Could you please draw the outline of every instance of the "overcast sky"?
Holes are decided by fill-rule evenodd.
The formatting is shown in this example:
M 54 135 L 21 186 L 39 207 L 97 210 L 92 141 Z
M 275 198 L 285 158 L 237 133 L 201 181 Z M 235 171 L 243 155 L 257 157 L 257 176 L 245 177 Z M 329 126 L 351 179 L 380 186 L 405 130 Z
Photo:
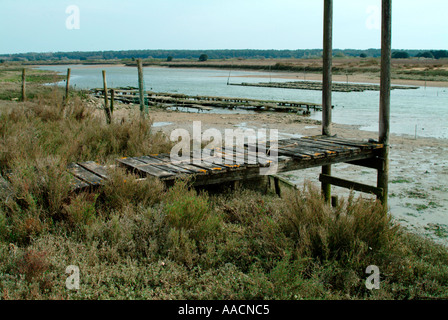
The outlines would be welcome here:
M 9 53 L 71 51 L 136 50 L 145 49 L 322 49 L 323 0 L 130 0 L 1 0 L 0 15 L 0 54 Z M 448 0 L 393 0 L 393 49 L 448 49 Z M 381 0 L 334 0 L 334 49 L 357 49 L 380 48 L 380 14 Z

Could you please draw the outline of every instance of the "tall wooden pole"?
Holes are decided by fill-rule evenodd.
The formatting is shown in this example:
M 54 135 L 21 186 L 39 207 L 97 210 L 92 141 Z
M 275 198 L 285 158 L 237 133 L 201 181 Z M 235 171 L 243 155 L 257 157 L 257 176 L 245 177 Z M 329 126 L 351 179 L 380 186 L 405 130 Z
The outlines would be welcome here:
M 322 99 L 322 134 L 330 136 L 332 129 L 332 87 L 332 58 L 333 18 L 333 0 L 324 0 L 324 25 L 323 32 L 324 30 L 323 39 L 323 76 Z M 323 182 L 322 185 L 322 192 L 326 201 L 329 203 L 331 200 L 331 185 Z M 322 166 L 322 174 L 331 175 L 331 165 Z
M 22 101 L 26 101 L 26 70 L 27 69 L 23 68 L 22 73 Z
M 392 0 L 382 0 L 382 30 L 381 53 L 381 78 L 379 124 L 379 142 L 385 145 L 381 152 L 380 159 L 382 163 L 380 170 L 378 170 L 378 174 L 377 183 L 378 187 L 383 189 L 383 193 L 382 197 L 379 197 L 387 211 L 388 197 L 388 189 L 390 138 L 390 100 L 391 78 L 391 57 L 392 23 Z
M 140 101 L 140 108 L 141 116 L 144 117 L 148 114 L 148 108 L 145 103 L 144 88 L 144 80 L 143 69 L 142 60 L 137 58 L 138 76 L 139 89 Z
M 103 90 L 104 96 L 104 107 L 106 116 L 106 120 L 109 125 L 111 122 L 111 113 L 109 108 L 108 97 L 108 92 L 106 78 L 106 71 L 104 70 L 102 70 L 103 80 L 103 86 L 104 92 Z
M 67 103 L 69 99 L 69 90 L 70 82 L 71 70 L 69 67 L 67 70 L 66 87 L 65 99 L 65 103 Z

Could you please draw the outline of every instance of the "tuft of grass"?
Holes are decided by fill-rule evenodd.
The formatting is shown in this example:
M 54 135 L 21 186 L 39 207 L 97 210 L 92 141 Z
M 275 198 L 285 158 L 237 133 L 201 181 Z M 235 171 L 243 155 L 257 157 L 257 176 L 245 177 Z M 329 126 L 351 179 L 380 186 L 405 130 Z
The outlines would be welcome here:
M 335 260 L 352 264 L 356 267 L 361 261 L 365 261 L 370 250 L 377 251 L 386 249 L 396 241 L 397 226 L 391 225 L 392 217 L 386 213 L 380 202 L 359 198 L 355 200 L 353 194 L 345 201 L 341 201 L 335 209 L 326 205 L 322 199 L 319 189 L 308 183 L 296 193 L 289 195 L 285 200 L 286 209 L 284 215 L 284 230 L 294 241 L 298 256 L 309 256 L 323 261 L 328 260 Z

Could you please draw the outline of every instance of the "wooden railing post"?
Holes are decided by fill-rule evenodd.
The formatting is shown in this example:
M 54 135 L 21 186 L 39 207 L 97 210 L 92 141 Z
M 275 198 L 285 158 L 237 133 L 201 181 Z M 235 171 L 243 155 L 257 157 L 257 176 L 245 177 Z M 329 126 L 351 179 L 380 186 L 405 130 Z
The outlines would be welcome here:
M 114 103 L 115 95 L 115 91 L 116 90 L 112 89 L 109 91 L 111 92 L 111 96 L 110 107 L 111 115 L 114 111 Z
M 332 127 L 332 85 L 332 43 L 333 37 L 332 33 L 333 25 L 333 0 L 324 0 L 324 20 L 323 51 L 323 75 L 322 98 L 322 134 L 329 136 L 331 135 Z M 322 193 L 326 201 L 330 204 L 331 198 L 331 185 L 325 182 L 322 182 Z M 322 174 L 325 175 L 331 176 L 331 165 L 322 166 Z

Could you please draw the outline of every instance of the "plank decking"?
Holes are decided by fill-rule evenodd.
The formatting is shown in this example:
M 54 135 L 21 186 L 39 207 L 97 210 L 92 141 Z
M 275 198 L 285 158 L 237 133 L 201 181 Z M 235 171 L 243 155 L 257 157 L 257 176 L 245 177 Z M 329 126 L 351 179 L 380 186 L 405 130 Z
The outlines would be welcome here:
M 126 157 L 118 159 L 116 164 L 142 177 L 153 176 L 169 184 L 173 183 L 176 179 L 191 176 L 194 186 L 203 186 L 254 178 L 260 176 L 260 169 L 270 167 L 274 164 L 269 154 L 270 147 L 268 142 L 266 149 L 255 149 L 255 145 L 245 145 L 244 151 L 235 149 L 230 151 L 232 162 L 228 161 L 229 151 L 219 150 L 215 150 L 214 157 L 205 158 L 200 161 L 193 158 L 182 161 L 172 161 L 169 155 L 165 154 L 136 157 Z M 376 159 L 378 152 L 383 146 L 375 142 L 365 142 L 325 136 L 314 136 L 295 139 L 287 139 L 278 141 L 278 152 L 277 173 L 309 168 L 344 162 L 371 167 L 375 167 Z M 91 161 L 71 164 L 67 169 L 74 175 L 73 189 L 95 188 L 103 184 L 107 179 L 107 169 L 97 163 Z M 373 188 L 373 193 L 379 191 Z
M 263 148 L 258 145 L 245 145 L 244 149 L 235 147 L 231 150 L 214 149 L 211 155 L 196 160 L 193 156 L 185 160 L 172 161 L 169 154 L 150 155 L 137 157 L 124 157 L 116 160 L 116 165 L 122 167 L 144 179 L 149 176 L 155 177 L 165 182 L 168 186 L 173 184 L 176 179 L 190 177 L 193 185 L 198 187 L 245 180 L 260 177 L 262 169 L 275 168 L 273 173 L 268 172 L 269 176 L 284 172 L 341 163 L 347 163 L 381 170 L 379 155 L 384 145 L 374 142 L 367 142 L 324 136 L 314 136 L 308 137 L 279 140 L 277 146 L 272 146 L 266 141 Z M 108 179 L 108 168 L 93 161 L 70 163 L 66 170 L 72 174 L 72 191 L 92 190 L 104 185 Z M 319 180 L 334 185 L 374 194 L 380 197 L 384 191 L 380 188 L 348 181 L 326 175 L 320 175 Z M 9 196 L 12 192 L 6 179 L 2 178 L 0 182 L 0 193 L 2 197 Z M 274 159 L 275 152 L 279 153 Z

